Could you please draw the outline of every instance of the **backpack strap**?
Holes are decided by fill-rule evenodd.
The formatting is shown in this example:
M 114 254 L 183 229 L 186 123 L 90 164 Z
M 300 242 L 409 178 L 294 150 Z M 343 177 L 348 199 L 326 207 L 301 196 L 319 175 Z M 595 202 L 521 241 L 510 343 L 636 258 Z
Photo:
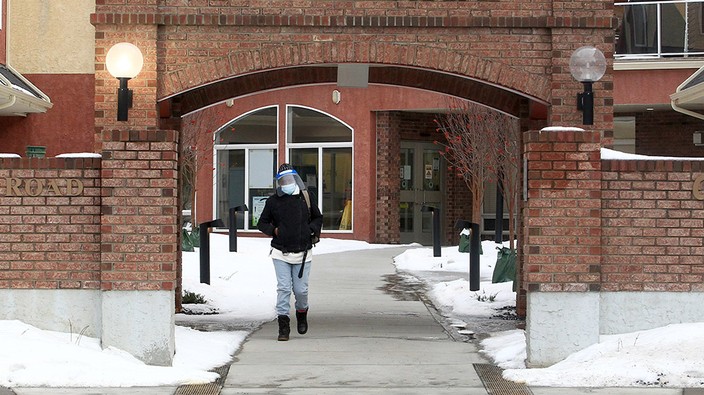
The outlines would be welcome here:
M 311 214 L 310 209 L 311 211 L 311 207 L 309 194 L 307 190 L 302 190 L 304 191 L 301 191 L 305 199 L 309 212 L 309 219 L 310 221 Z
M 309 215 L 309 221 L 311 217 L 311 207 L 309 194 L 307 190 L 303 190 L 301 191 L 305 199 L 306 203 L 308 207 Z M 305 261 L 307 256 L 307 249 L 304 253 L 302 261 L 301 267 L 298 274 L 298 278 L 302 278 L 305 265 Z

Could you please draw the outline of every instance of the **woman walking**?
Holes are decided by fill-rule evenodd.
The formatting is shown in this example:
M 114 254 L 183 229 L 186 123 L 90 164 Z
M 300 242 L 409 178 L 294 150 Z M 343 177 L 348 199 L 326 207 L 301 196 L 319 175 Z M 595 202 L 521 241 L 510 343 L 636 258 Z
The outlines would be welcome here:
M 289 341 L 290 327 L 290 300 L 292 291 L 295 297 L 295 310 L 298 334 L 306 334 L 308 327 L 307 317 L 308 307 L 308 282 L 312 258 L 312 236 L 319 237 L 322 226 L 322 215 L 316 203 L 316 199 L 310 195 L 300 177 L 290 164 L 285 163 L 280 166 L 276 176 L 277 184 L 276 193 L 268 198 L 258 222 L 258 229 L 272 238 L 270 255 L 274 264 L 277 280 L 277 298 L 276 311 L 279 328 L 278 341 Z

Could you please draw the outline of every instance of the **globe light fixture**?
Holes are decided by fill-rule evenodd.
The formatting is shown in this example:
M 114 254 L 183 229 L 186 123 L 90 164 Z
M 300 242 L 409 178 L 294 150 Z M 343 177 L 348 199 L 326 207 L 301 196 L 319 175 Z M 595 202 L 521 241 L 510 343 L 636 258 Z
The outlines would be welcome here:
M 583 112 L 583 125 L 593 125 L 593 106 L 594 100 L 592 88 L 592 84 L 602 78 L 606 70 L 606 60 L 602 52 L 597 48 L 590 46 L 583 46 L 574 51 L 570 58 L 569 65 L 571 74 L 575 80 L 583 83 L 585 90 L 577 95 L 577 109 Z
M 132 90 L 128 89 L 128 80 L 137 76 L 143 67 L 143 57 L 141 52 L 138 47 L 130 43 L 123 42 L 113 45 L 107 53 L 105 63 L 109 73 L 120 81 L 120 85 L 118 89 L 118 102 L 117 121 L 128 121 L 128 109 L 132 107 L 132 99 L 133 95 Z

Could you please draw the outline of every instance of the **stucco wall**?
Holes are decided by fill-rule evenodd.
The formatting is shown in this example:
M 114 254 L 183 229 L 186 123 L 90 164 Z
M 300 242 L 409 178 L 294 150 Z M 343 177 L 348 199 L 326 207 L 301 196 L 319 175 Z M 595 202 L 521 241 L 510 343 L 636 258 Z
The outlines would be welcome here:
M 57 1 L 35 0 L 6 0 L 8 4 L 8 46 L 7 55 L 8 61 L 14 68 L 22 73 L 86 73 L 90 74 L 94 72 L 95 29 L 90 22 L 90 14 L 95 11 L 95 0 L 65 0 Z

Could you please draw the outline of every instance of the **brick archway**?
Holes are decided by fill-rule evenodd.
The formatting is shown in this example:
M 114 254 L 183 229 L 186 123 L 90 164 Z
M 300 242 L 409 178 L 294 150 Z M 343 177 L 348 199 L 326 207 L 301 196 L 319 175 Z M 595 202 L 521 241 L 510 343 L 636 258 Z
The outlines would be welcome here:
M 518 115 L 520 98 L 525 97 L 547 104 L 550 98 L 550 80 L 545 76 L 538 76 L 495 60 L 490 60 L 444 48 L 405 44 L 371 43 L 364 45 L 353 45 L 342 42 L 324 43 L 284 46 L 235 52 L 230 56 L 189 65 L 183 69 L 164 73 L 159 79 L 158 96 L 180 104 L 178 112 L 182 114 L 234 97 L 267 90 L 292 86 L 336 82 L 338 63 L 366 63 L 370 65 L 369 83 L 413 87 L 465 98 L 513 115 Z
M 503 2 L 499 9 L 494 2 L 373 2 L 354 0 L 343 2 L 275 2 L 132 0 L 128 1 L 97 1 L 91 21 L 95 27 L 95 117 L 96 150 L 101 152 L 100 256 L 101 290 L 106 294 L 100 316 L 110 318 L 125 301 L 161 311 L 175 299 L 178 258 L 178 150 L 180 115 L 234 97 L 295 85 L 329 83 L 336 80 L 336 64 L 350 63 L 370 64 L 370 83 L 423 89 L 469 99 L 514 115 L 519 114 L 525 130 L 535 128 L 527 114 L 530 101 L 550 106 L 539 122 L 551 125 L 577 125 L 582 116 L 575 108 L 575 94 L 582 86 L 569 75 L 568 61 L 572 51 L 583 45 L 595 45 L 611 58 L 616 22 L 611 1 L 550 0 Z M 156 319 L 151 314 L 134 314 L 124 322 L 147 328 L 156 342 L 120 338 L 127 328 L 106 324 L 101 337 L 104 344 L 137 351 L 152 363 L 171 364 L 174 343 L 172 314 Z M 117 82 L 104 68 L 105 54 L 114 43 L 123 41 L 135 43 L 146 56 L 141 75 L 129 82 L 135 93 L 128 123 L 114 121 Z M 609 71 L 595 86 L 595 124 L 588 130 L 611 131 L 613 122 L 612 77 Z M 542 150 L 545 145 L 536 141 L 534 150 Z M 556 149 L 564 149 L 561 134 Z M 152 344 L 161 344 L 155 355 Z M 528 243 L 527 254 L 535 254 Z M 143 304 L 145 295 L 153 300 Z M 136 265 L 135 259 L 149 264 Z M 151 222 L 158 218 L 158 228 Z

